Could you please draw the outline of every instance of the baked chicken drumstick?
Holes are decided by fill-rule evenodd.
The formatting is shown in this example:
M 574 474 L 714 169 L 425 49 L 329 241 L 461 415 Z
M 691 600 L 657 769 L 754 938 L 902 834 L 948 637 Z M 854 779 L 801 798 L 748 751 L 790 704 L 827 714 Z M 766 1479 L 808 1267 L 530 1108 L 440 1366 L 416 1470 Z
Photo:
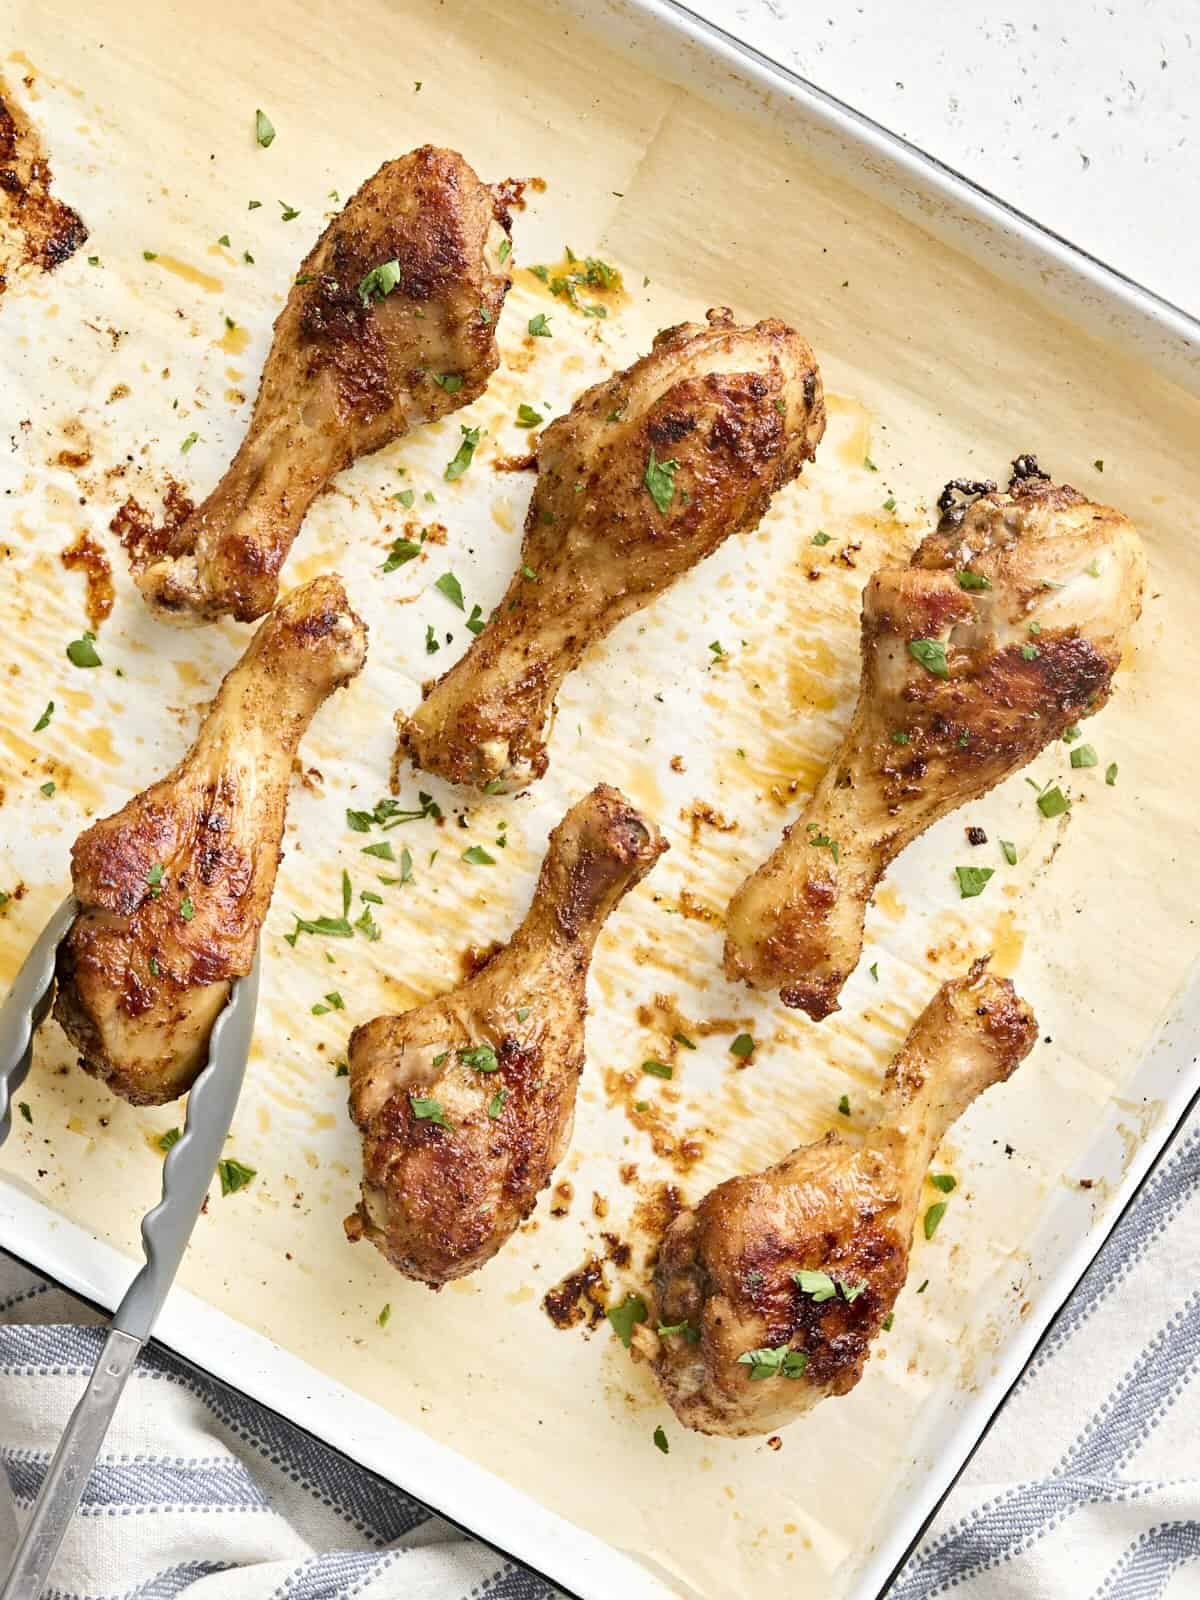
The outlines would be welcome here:
M 165 552 L 137 576 L 142 593 L 161 616 L 191 623 L 229 614 L 245 622 L 263 615 L 276 600 L 278 574 L 313 499 L 337 472 L 422 423 L 433 421 L 477 399 L 499 361 L 494 329 L 511 280 L 504 250 L 510 222 L 501 192 L 484 186 L 460 154 L 426 145 L 381 167 L 348 202 L 303 261 L 279 317 L 247 435 L 220 484 L 177 530 Z
M 1124 516 L 1044 477 L 1032 457 L 1021 457 L 1005 494 L 990 484 L 950 485 L 942 496 L 943 520 L 918 548 L 907 567 L 877 572 L 865 590 L 862 617 L 862 678 L 858 702 L 844 740 L 804 812 L 766 862 L 738 888 L 727 911 L 726 974 L 762 989 L 779 987 L 781 1000 L 819 1020 L 837 1008 L 840 990 L 860 958 L 866 907 L 889 864 L 903 848 L 946 813 L 981 795 L 1026 764 L 1071 725 L 1103 707 L 1141 604 L 1145 562 L 1139 538 Z
M 339 578 L 324 576 L 289 594 L 259 628 L 244 655 L 225 678 L 190 751 L 171 773 L 80 836 L 72 850 L 72 885 L 82 908 L 59 951 L 55 1016 L 81 1053 L 80 1064 L 133 1104 L 162 1104 L 186 1092 L 206 1060 L 209 1031 L 227 1000 L 232 979 L 248 972 L 276 878 L 292 762 L 300 739 L 324 699 L 358 673 L 365 659 L 366 628 L 349 605 Z
M 883 1120 L 875 1132 L 854 1143 L 834 1131 L 761 1173 L 729 1179 L 670 1223 L 655 1270 L 652 1321 L 636 1331 L 639 1348 L 650 1356 L 665 1395 L 682 1423 L 701 1432 L 734 1436 L 771 1432 L 829 1396 L 845 1395 L 859 1381 L 871 1346 L 904 1283 L 928 1165 L 947 1129 L 980 1093 L 1009 1077 L 1036 1041 L 1036 1020 L 1008 981 L 990 977 L 982 960 L 963 978 L 944 983 L 917 1020 L 885 1079 Z
M 584 1064 L 585 983 L 594 940 L 622 897 L 645 876 L 668 845 L 617 790 L 602 784 L 571 808 L 551 834 L 530 911 L 508 945 L 460 989 L 399 1016 L 380 1016 L 353 1031 L 349 1053 L 351 1114 L 364 1136 L 363 1200 L 345 1224 L 352 1241 L 367 1236 L 400 1272 L 437 1288 L 484 1265 L 532 1210 L 569 1141 L 578 1079 Z
M 823 436 L 825 416 L 819 375 L 811 349 L 797 333 L 777 320 L 742 328 L 725 309 L 708 313 L 708 325 L 683 324 L 659 333 L 648 356 L 582 394 L 568 413 L 545 428 L 537 449 L 538 476 L 526 522 L 520 566 L 497 610 L 462 658 L 433 686 L 411 717 L 397 716 L 401 755 L 454 783 L 474 785 L 491 793 L 518 788 L 547 770 L 545 741 L 559 685 L 587 648 L 719 547 L 730 534 L 756 526 L 775 491 L 798 473 Z

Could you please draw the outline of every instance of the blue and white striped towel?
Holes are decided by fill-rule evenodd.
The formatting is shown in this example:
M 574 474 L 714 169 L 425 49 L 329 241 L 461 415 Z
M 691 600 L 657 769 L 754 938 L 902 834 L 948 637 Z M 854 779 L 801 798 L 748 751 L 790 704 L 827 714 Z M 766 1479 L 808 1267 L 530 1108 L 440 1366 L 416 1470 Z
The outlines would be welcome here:
M 1100 1256 L 890 1595 L 890 1600 L 927 1600 L 954 1588 L 971 1600 L 1177 1600 L 1200 1595 L 1200 1407 L 1188 1386 L 1200 1363 L 1200 1114 L 1196 1116 Z M 154 1349 L 139 1363 L 56 1570 L 52 1600 L 173 1600 L 435 1600 L 554 1600 L 549 1585 L 466 1538 L 401 1494 L 250 1402 Z M 0 1260 L 0 1571 L 101 1337 L 95 1314 L 15 1262 Z

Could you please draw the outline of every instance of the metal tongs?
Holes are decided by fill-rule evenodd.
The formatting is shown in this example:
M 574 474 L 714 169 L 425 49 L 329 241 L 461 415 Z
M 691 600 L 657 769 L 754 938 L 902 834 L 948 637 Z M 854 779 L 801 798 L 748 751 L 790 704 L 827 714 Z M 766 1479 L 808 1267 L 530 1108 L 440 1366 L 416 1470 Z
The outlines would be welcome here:
M 252 1036 L 259 986 L 258 950 L 248 975 L 233 982 L 229 1001 L 211 1031 L 207 1061 L 188 1094 L 184 1131 L 164 1158 L 161 1199 L 142 1219 L 141 1230 L 145 1260 L 117 1308 L 88 1385 L 75 1408 L 48 1469 L 0 1596 L 0 1600 L 37 1600 L 86 1485 L 127 1380 L 152 1330 L 175 1276 L 213 1176 L 242 1085 Z M 12 1095 L 30 1070 L 34 1033 L 53 1004 L 56 951 L 80 908 L 70 896 L 53 915 L 24 962 L 0 1011 L 0 1144 L 11 1130 Z

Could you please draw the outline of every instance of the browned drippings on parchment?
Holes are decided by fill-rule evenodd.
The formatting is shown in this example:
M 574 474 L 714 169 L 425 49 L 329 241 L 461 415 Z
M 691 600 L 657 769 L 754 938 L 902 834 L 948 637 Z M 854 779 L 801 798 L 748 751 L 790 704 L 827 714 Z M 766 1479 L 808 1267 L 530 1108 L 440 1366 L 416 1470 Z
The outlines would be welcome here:
M 77 212 L 51 194 L 52 173 L 37 131 L 14 100 L 7 84 L 0 76 L 0 297 L 4 294 L 18 269 L 26 265 L 48 273 L 72 256 L 88 238 L 88 230 Z

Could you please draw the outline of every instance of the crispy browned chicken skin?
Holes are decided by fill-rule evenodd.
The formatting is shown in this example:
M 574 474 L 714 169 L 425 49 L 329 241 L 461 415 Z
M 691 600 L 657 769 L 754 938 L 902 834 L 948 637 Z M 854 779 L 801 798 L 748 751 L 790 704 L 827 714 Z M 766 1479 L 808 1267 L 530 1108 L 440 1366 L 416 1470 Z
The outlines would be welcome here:
M 248 972 L 275 883 L 292 761 L 302 734 L 324 699 L 355 676 L 365 660 L 366 632 L 336 576 L 324 576 L 288 594 L 262 626 L 220 687 L 191 750 L 171 773 L 79 837 L 72 850 L 73 886 L 82 908 L 59 952 L 55 1016 L 81 1053 L 80 1064 L 133 1104 L 161 1104 L 186 1092 L 205 1061 L 210 1028 L 226 1002 L 232 979 Z
M 906 1279 L 912 1236 L 918 1216 L 939 1196 L 924 1184 L 928 1164 L 947 1129 L 982 1091 L 1008 1078 L 1036 1042 L 1036 1020 L 1007 980 L 992 978 L 978 961 L 967 977 L 943 984 L 916 1023 L 886 1075 L 882 1124 L 859 1141 L 832 1132 L 759 1174 L 729 1179 L 675 1219 L 666 1232 L 655 1273 L 651 1321 L 637 1331 L 638 1349 L 650 1356 L 666 1397 L 684 1425 L 705 1433 L 743 1435 L 771 1432 L 824 1399 L 847 1393 L 860 1379 L 870 1348 Z M 826 1275 L 821 1279 L 796 1280 L 800 1272 Z M 659 1336 L 656 1327 L 681 1328 Z
M 220 484 L 172 536 L 165 554 L 137 576 L 142 593 L 162 616 L 188 623 L 230 614 L 244 622 L 262 616 L 276 600 L 278 574 L 312 501 L 338 471 L 424 422 L 434 421 L 478 398 L 499 361 L 494 329 L 511 279 L 501 251 L 510 226 L 501 191 L 485 186 L 459 154 L 425 146 L 380 168 L 347 203 L 302 263 L 276 326 L 248 433 Z
M 454 783 L 512 790 L 543 774 L 548 763 L 545 743 L 559 685 L 587 648 L 719 547 L 729 535 L 756 526 L 775 491 L 797 474 L 822 437 L 825 420 L 821 385 L 813 353 L 799 334 L 777 320 L 739 328 L 727 310 L 713 311 L 706 326 L 684 324 L 658 333 L 650 353 L 626 370 L 589 389 L 541 435 L 537 453 L 538 476 L 526 522 L 520 565 L 495 613 L 462 658 L 430 689 L 412 716 L 397 715 L 401 755 Z
M 838 1007 L 838 995 L 861 955 L 866 907 L 889 864 L 904 847 L 946 813 L 981 795 L 1026 764 L 1071 725 L 1103 707 L 1141 604 L 1145 565 L 1141 543 L 1126 517 L 1044 477 L 1031 457 L 1021 457 L 1007 494 L 990 485 L 967 485 L 977 498 L 966 508 L 949 485 L 940 526 L 920 545 L 906 568 L 876 572 L 863 595 L 861 695 L 841 746 L 801 817 L 787 829 L 778 848 L 735 894 L 727 912 L 726 973 L 757 988 L 779 988 L 782 1000 L 819 1020 Z
M 354 1030 L 349 1050 L 351 1114 L 364 1136 L 364 1176 L 361 1205 L 345 1224 L 349 1238 L 369 1237 L 398 1270 L 435 1288 L 485 1265 L 529 1214 L 569 1142 L 578 1079 L 584 1064 L 585 983 L 594 940 L 619 901 L 652 867 L 667 843 L 617 790 L 602 784 L 574 806 L 552 832 L 530 911 L 508 945 L 462 988 L 399 1016 L 381 1016 Z

